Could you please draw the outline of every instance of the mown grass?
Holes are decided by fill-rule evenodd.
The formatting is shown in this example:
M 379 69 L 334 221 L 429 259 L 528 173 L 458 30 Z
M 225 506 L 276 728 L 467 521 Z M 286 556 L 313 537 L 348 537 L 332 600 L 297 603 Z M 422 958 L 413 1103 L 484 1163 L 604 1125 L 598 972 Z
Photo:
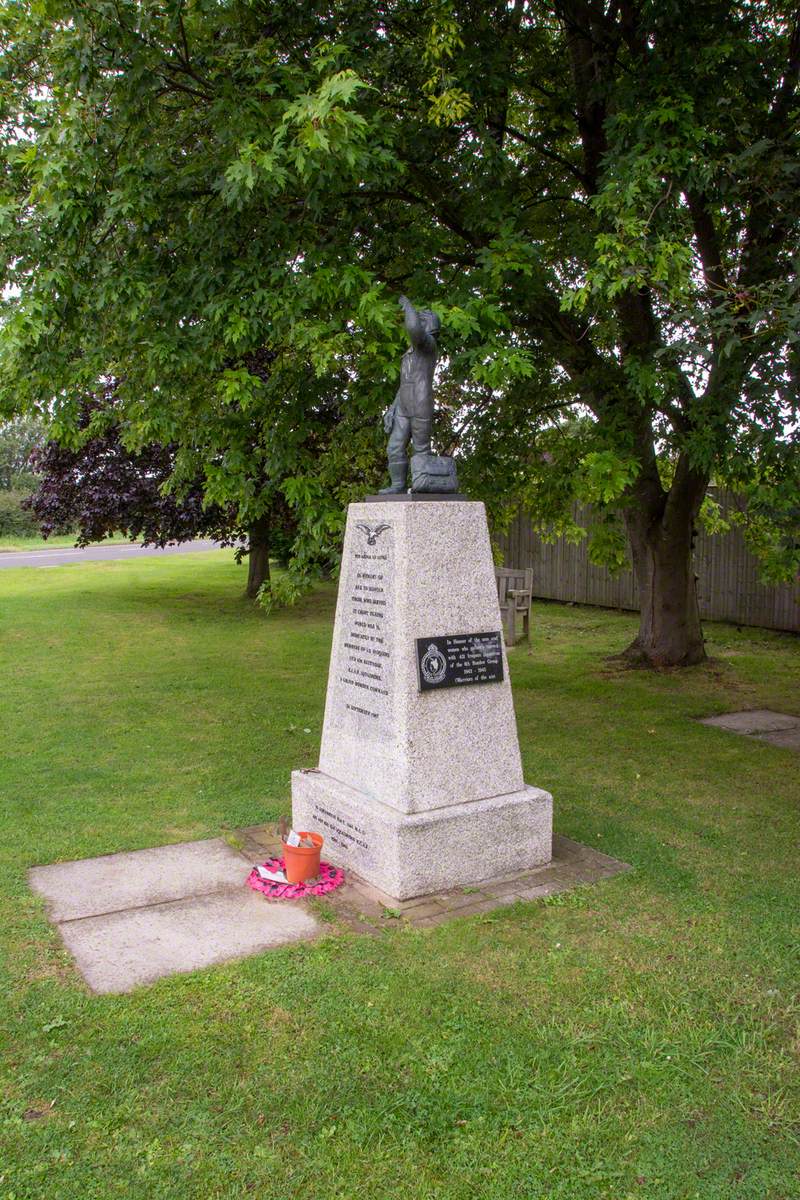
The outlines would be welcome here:
M 799 1194 L 797 928 L 798 758 L 790 752 L 699 725 L 696 716 L 759 705 L 799 713 L 800 642 L 790 636 L 709 626 L 711 664 L 675 676 L 622 672 L 605 661 L 633 632 L 631 616 L 552 605 L 535 607 L 533 653 L 514 649 L 511 668 L 527 780 L 554 792 L 557 830 L 630 862 L 635 870 L 591 888 L 418 932 L 392 922 L 379 938 L 339 934 L 110 998 L 89 995 L 25 881 L 29 865 L 210 835 L 286 812 L 290 769 L 317 759 L 335 591 L 322 587 L 295 609 L 266 618 L 241 599 L 243 573 L 224 552 L 0 574 L 1 912 L 4 950 L 0 1032 L 5 1058 L 0 1124 L 0 1200 L 128 1198 L 351 1198 L 583 1200 L 790 1200 Z

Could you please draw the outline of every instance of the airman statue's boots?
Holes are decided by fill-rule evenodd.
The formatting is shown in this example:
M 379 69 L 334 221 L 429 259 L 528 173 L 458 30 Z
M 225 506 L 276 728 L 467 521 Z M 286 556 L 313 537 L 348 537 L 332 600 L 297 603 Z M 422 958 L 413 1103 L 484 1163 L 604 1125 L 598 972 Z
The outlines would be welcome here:
M 388 466 L 391 479 L 391 486 L 380 489 L 380 494 L 395 494 L 404 493 L 407 489 L 407 481 L 408 459 L 390 460 Z

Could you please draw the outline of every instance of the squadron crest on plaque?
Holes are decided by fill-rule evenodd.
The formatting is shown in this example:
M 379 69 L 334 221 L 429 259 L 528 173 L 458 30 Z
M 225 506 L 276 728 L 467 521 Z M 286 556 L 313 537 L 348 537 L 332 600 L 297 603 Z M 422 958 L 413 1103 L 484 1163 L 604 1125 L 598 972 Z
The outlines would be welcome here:
M 446 676 L 447 664 L 445 657 L 436 644 L 431 643 L 420 661 L 420 669 L 422 677 L 427 684 L 434 685 L 441 683 Z

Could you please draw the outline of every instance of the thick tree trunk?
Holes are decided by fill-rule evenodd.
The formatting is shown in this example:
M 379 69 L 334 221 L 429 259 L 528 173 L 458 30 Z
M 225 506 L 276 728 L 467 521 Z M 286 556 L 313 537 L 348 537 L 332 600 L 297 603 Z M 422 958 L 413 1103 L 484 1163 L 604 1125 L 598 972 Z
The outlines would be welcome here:
M 633 505 L 625 514 L 634 568 L 639 588 L 641 614 L 638 636 L 623 654 L 631 663 L 658 668 L 689 666 L 704 661 L 705 653 L 697 597 L 693 558 L 695 522 L 705 488 L 704 482 L 679 471 L 668 496 L 662 495 L 662 503 L 656 503 L 652 490 L 646 495 L 638 495 Z
M 270 528 L 269 517 L 264 515 L 249 529 L 248 577 L 246 593 L 249 598 L 256 598 L 262 585 L 270 579 L 269 554 L 269 540 Z

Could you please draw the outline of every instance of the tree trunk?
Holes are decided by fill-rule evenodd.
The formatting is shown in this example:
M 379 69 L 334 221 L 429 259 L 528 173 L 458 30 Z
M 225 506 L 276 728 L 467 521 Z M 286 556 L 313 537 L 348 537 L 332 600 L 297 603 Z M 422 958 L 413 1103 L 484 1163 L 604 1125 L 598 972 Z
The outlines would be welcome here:
M 669 493 L 657 504 L 651 488 L 647 496 L 639 495 L 626 513 L 626 522 L 640 598 L 640 625 L 637 637 L 624 653 L 624 657 L 638 665 L 659 668 L 688 666 L 702 662 L 706 658 L 700 619 L 693 560 L 695 522 L 705 490 L 705 483 L 679 469 Z
M 270 528 L 269 515 L 264 515 L 249 529 L 248 572 L 248 577 L 246 593 L 248 598 L 256 598 L 262 585 L 270 579 L 269 554 L 269 540 Z

